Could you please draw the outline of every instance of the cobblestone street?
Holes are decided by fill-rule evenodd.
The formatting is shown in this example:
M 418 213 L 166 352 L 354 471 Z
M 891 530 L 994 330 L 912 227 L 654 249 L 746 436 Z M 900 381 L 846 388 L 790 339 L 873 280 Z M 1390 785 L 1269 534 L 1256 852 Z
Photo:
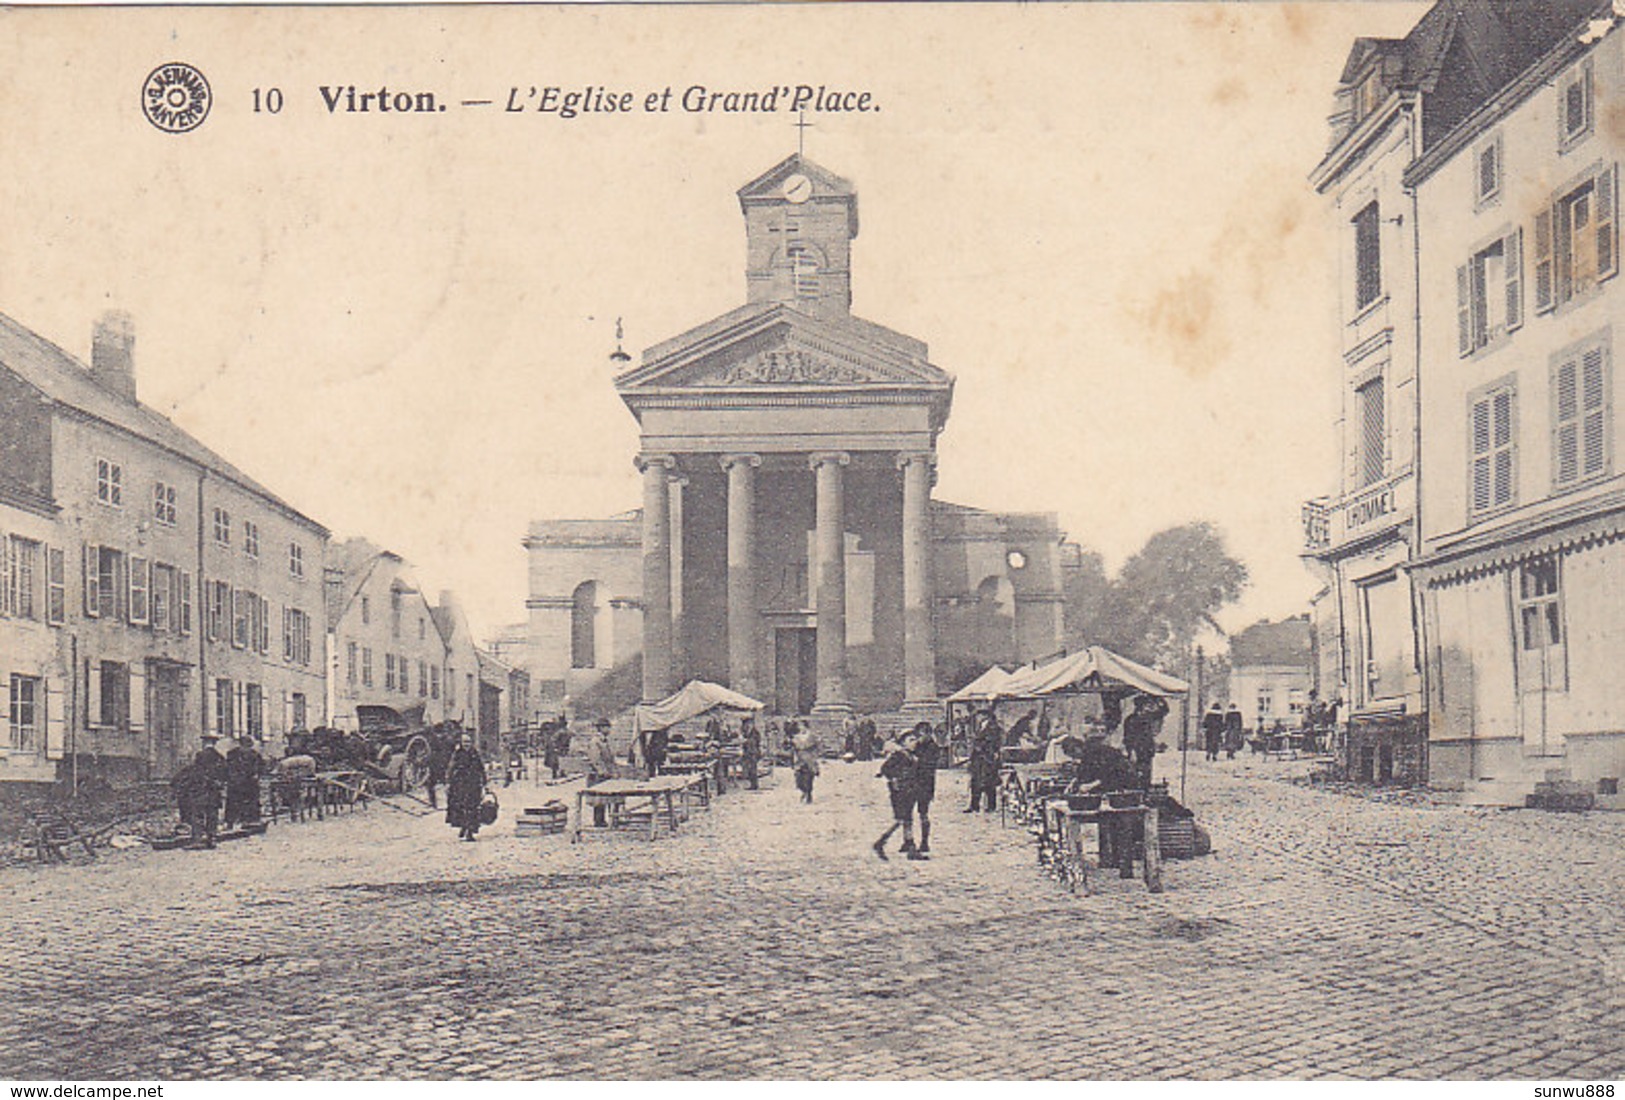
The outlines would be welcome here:
M 322 823 L 287 825 L 212 852 L 124 853 L 70 868 L 15 868 L 0 873 L 8 929 L 0 947 L 11 1009 L 0 1020 L 0 1076 L 22 1078 L 472 1077 L 1109 1078 L 1522 1078 L 1600 1081 L 1625 1074 L 1625 818 L 1434 807 L 1419 799 L 1379 802 L 1281 782 L 1286 763 L 1192 761 L 1189 800 L 1214 836 L 1214 856 L 1167 865 L 1165 895 L 1148 895 L 1140 882 L 1093 876 L 1094 895 L 1071 897 L 1038 871 L 1027 834 L 986 815 L 963 815 L 964 774 L 944 773 L 931 863 L 879 862 L 867 848 L 884 821 L 884 792 L 870 765 L 828 765 L 814 805 L 803 807 L 782 768 L 762 793 L 731 791 L 674 839 L 514 837 L 513 813 L 539 798 L 521 783 L 505 793 L 503 819 L 475 845 L 460 845 L 438 818 L 413 818 L 381 807 Z

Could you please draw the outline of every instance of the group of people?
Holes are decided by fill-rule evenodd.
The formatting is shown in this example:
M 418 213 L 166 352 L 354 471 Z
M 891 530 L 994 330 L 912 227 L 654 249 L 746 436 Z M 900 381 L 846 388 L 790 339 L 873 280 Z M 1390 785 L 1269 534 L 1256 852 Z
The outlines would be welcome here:
M 1245 746 L 1251 745 L 1255 753 L 1268 748 L 1268 738 L 1287 738 L 1291 734 L 1284 719 L 1268 720 L 1261 710 L 1256 723 L 1254 737 L 1249 739 L 1245 721 L 1238 704 L 1232 701 L 1225 707 L 1215 700 L 1203 715 L 1201 725 L 1206 760 L 1217 761 L 1221 752 L 1230 760 Z M 1337 728 L 1341 700 L 1322 702 L 1317 691 L 1311 690 L 1297 730 L 1304 751 L 1311 753 L 1319 752 L 1331 739 Z
M 879 860 L 888 860 L 886 845 L 898 830 L 902 831 L 903 841 L 899 850 L 910 860 L 929 860 L 931 826 L 929 810 L 935 794 L 937 771 L 941 761 L 942 750 L 930 722 L 921 722 L 888 746 L 885 758 L 878 775 L 886 780 L 892 813 L 891 824 L 872 846 Z M 914 824 L 917 815 L 920 841 L 915 841 Z
M 188 764 L 179 770 L 171 782 L 180 818 L 187 827 L 192 847 L 215 848 L 223 817 L 226 830 L 259 823 L 261 819 L 260 781 L 267 768 L 255 740 L 247 737 L 235 742 L 224 755 L 219 748 L 222 738 L 215 732 L 204 734 L 202 747 Z

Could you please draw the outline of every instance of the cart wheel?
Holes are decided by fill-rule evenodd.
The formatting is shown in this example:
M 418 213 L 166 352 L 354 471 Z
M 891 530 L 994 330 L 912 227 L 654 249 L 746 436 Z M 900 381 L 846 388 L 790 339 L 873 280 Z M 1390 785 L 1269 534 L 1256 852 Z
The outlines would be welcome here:
M 429 776 L 431 751 L 428 739 L 420 734 L 413 737 L 407 743 L 400 769 L 400 780 L 403 792 L 426 785 Z

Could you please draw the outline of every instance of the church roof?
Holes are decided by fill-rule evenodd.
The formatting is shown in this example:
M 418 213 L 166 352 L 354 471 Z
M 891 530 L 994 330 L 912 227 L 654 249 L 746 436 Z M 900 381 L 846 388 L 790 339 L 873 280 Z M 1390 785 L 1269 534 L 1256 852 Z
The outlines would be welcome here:
M 298 511 L 150 406 L 115 395 L 96 381 L 85 364 L 60 347 L 7 316 L 0 313 L 0 362 L 49 400 L 160 447 L 231 482 L 288 516 L 325 536 L 328 529 Z

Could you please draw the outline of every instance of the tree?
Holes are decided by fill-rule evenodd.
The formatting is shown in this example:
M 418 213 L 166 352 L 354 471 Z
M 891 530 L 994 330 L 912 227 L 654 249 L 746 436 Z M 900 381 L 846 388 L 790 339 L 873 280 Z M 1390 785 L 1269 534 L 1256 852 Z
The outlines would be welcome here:
M 1103 557 L 1098 552 L 1080 548 L 1079 565 L 1067 569 L 1064 581 L 1064 643 L 1068 651 L 1075 651 L 1087 645 L 1092 640 L 1091 629 L 1103 619 L 1111 582 L 1106 572 Z
M 1196 632 L 1220 609 L 1239 598 L 1249 579 L 1246 565 L 1228 555 L 1222 534 L 1209 522 L 1196 522 L 1168 529 L 1154 535 L 1124 565 L 1106 588 L 1096 620 L 1079 623 L 1088 640 L 1142 661 L 1181 668 Z M 1068 608 L 1068 623 L 1075 617 Z

